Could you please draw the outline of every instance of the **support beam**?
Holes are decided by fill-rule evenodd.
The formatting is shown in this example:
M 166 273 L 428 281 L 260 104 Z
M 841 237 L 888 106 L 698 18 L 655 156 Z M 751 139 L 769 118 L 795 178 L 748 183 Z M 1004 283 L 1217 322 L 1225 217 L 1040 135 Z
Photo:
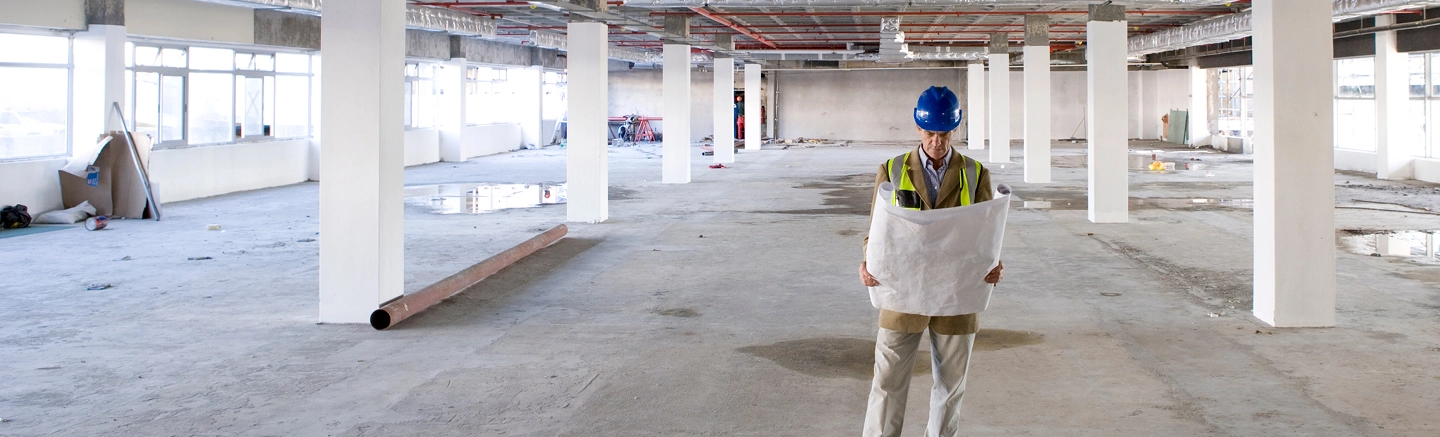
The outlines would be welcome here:
M 1048 15 L 1026 15 L 1025 20 L 1025 44 L 1023 48 L 1024 73 L 1024 180 L 1028 183 L 1049 183 L 1051 179 L 1051 117 L 1050 54 L 1048 26 L 1049 22 Z
M 744 129 L 744 144 L 746 150 L 760 150 L 762 145 L 761 136 L 761 74 L 761 65 L 748 63 L 744 67 L 744 94 L 745 98 L 744 105 L 745 122 Z
M 321 148 L 320 217 L 320 289 L 319 318 L 320 323 L 368 323 L 370 313 L 383 303 L 403 293 L 404 244 L 403 231 L 403 75 L 406 15 L 404 2 L 331 2 L 323 11 L 322 40 L 321 98 L 325 143 Z
M 968 118 L 968 132 L 967 141 L 969 149 L 985 149 L 987 127 L 986 122 L 986 95 L 985 68 L 984 63 L 979 61 L 967 63 L 967 106 L 964 116 Z
M 1409 53 L 1399 53 L 1397 46 L 1397 31 L 1381 31 L 1375 34 L 1376 54 L 1374 63 L 1376 88 L 1376 175 L 1377 179 L 1394 180 L 1409 179 L 1413 177 L 1413 160 L 1420 148 L 1422 138 L 1417 137 L 1414 127 L 1420 124 L 1410 107 L 1409 64 Z M 1394 15 L 1376 16 L 1376 26 L 1394 25 Z
M 467 159 L 465 147 L 467 143 L 465 136 L 467 121 L 467 98 L 465 76 L 467 61 L 463 58 L 453 58 L 443 64 L 436 81 L 440 92 L 438 98 L 439 107 L 438 116 L 440 139 L 440 160 L 446 162 L 463 162 Z
M 989 163 L 1008 163 L 1010 159 L 1010 143 L 1011 133 L 1010 129 L 1009 68 L 1009 46 L 1006 33 L 994 33 L 990 36 L 988 60 L 990 68 L 989 75 L 989 105 L 988 109 L 989 129 Z
M 1254 3 L 1254 78 L 1255 122 L 1254 217 L 1254 316 L 1275 327 L 1319 327 L 1335 325 L 1335 266 L 1333 116 L 1332 82 L 1329 74 L 1314 74 L 1332 68 L 1332 8 L 1330 2 L 1293 2 L 1263 1 Z
M 1124 7 L 1117 5 L 1092 5 L 1087 28 L 1087 75 L 1088 191 L 1088 218 L 1095 223 L 1124 223 L 1128 221 L 1128 159 L 1127 128 L 1128 110 L 1126 25 Z
M 567 220 L 573 222 L 600 223 L 608 218 L 608 25 L 597 22 L 570 22 L 568 26 L 568 80 L 567 209 Z
M 689 183 L 691 179 L 691 64 L 691 46 L 687 44 L 665 44 L 663 50 L 663 112 L 662 183 Z
M 734 163 L 734 132 L 736 128 L 734 121 L 735 102 L 733 93 L 734 89 L 734 68 L 733 59 L 717 53 L 714 59 L 713 116 L 713 158 L 716 163 Z

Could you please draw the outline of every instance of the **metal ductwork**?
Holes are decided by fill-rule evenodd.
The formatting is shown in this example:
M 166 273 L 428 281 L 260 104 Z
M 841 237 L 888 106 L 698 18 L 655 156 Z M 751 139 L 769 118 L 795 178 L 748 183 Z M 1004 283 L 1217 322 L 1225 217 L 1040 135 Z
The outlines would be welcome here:
M 445 32 L 456 35 L 493 38 L 497 35 L 497 26 L 493 18 L 478 16 L 445 8 L 406 4 L 406 27 L 412 29 Z M 322 0 L 196 0 L 202 2 L 259 9 L 274 9 L 319 16 L 322 10 Z
M 900 6 L 913 7 L 936 6 L 1069 6 L 1082 7 L 1096 3 L 1096 0 L 624 0 L 624 6 L 633 7 L 703 7 L 707 6 L 722 7 L 771 8 L 847 7 L 866 6 Z M 1114 4 L 1141 6 L 1216 6 L 1229 4 L 1234 0 L 1113 0 Z
M 880 25 L 879 52 L 878 62 L 887 63 L 900 63 L 909 62 L 911 54 L 905 41 L 905 34 L 900 29 L 900 17 L 882 17 Z
M 611 45 L 608 50 L 608 58 L 618 60 L 646 64 L 662 64 L 663 60 L 661 55 L 654 52 L 632 48 L 616 46 Z
M 940 60 L 963 61 L 982 61 L 987 59 L 988 52 L 987 48 L 969 47 L 925 46 L 914 46 L 914 50 L 911 53 L 911 60 Z
M 1240 39 L 1250 36 L 1252 32 L 1251 12 L 1247 10 L 1240 13 L 1206 19 L 1179 27 L 1133 37 L 1128 39 L 1129 55 L 1136 56 L 1162 52 Z M 1440 0 L 1333 0 L 1333 21 L 1341 21 L 1401 10 L 1440 6 Z

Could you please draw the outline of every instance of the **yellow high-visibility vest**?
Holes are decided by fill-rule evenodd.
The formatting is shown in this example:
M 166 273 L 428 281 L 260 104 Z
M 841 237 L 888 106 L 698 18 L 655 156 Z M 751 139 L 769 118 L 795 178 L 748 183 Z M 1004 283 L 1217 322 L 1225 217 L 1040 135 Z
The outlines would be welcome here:
M 890 176 L 890 181 L 895 184 L 896 188 L 890 200 L 892 204 L 906 209 L 917 210 L 921 209 L 917 191 L 909 175 L 908 161 L 911 153 L 907 152 L 886 162 L 886 169 Z M 973 194 L 978 188 L 978 177 L 981 170 L 981 164 L 977 161 L 961 155 L 961 185 L 960 206 L 967 206 L 972 204 Z M 902 192 L 908 192 L 915 196 L 915 202 L 910 202 L 915 206 L 911 207 L 901 204 Z M 938 201 L 939 193 L 935 194 Z M 936 185 L 943 186 L 943 182 Z

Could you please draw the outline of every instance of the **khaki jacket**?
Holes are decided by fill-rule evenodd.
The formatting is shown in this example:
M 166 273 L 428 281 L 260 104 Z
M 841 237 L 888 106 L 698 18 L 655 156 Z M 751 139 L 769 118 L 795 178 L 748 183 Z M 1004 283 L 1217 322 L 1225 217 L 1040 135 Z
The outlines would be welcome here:
M 879 318 L 879 327 L 889 330 L 908 333 L 921 333 L 928 327 L 937 334 L 948 335 L 962 335 L 973 334 L 978 331 L 978 320 L 976 314 L 936 317 L 902 313 L 882 309 Z M 951 159 L 942 180 L 936 202 L 931 203 L 927 186 L 924 182 L 923 163 L 921 156 L 924 152 L 917 147 L 910 155 L 908 160 L 909 176 L 923 201 L 922 210 L 927 210 L 960 206 L 961 180 L 961 170 L 966 160 L 958 151 L 952 153 Z M 975 193 L 971 193 L 972 203 L 978 203 L 994 199 L 988 168 L 982 166 Z M 871 201 L 878 195 L 879 185 L 890 180 L 884 164 L 880 164 Z M 868 234 L 865 240 L 868 246 Z

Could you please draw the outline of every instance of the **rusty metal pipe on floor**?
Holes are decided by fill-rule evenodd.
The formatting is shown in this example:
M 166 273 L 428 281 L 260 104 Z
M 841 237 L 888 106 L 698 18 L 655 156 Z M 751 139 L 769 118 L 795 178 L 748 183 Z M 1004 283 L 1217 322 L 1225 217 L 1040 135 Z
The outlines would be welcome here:
M 415 293 L 404 295 L 387 302 L 373 312 L 370 318 L 371 324 L 376 330 L 384 330 L 448 298 L 458 294 L 504 268 L 564 237 L 568 232 L 568 227 L 562 223 L 520 244 L 426 287 Z

